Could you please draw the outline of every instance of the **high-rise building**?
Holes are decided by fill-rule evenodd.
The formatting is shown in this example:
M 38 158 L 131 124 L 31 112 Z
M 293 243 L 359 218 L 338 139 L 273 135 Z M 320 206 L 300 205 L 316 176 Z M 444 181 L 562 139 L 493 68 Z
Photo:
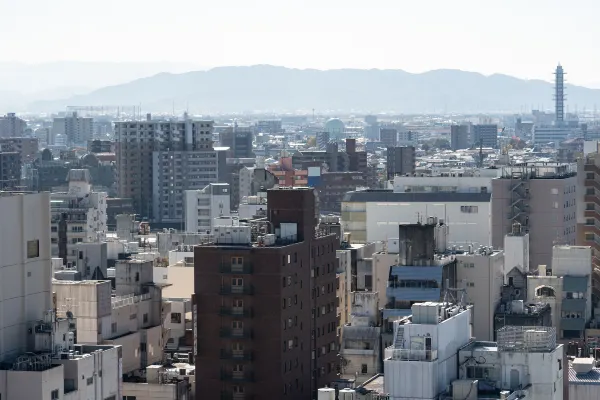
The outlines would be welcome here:
M 13 151 L 4 151 L 2 146 L 0 146 L 0 190 L 15 190 L 21 185 L 21 167 L 22 165 L 20 153 Z
M 528 163 L 523 165 L 503 167 L 500 177 L 492 180 L 492 211 L 491 222 L 492 244 L 494 248 L 502 248 L 505 235 L 512 231 L 515 222 L 519 223 L 524 233 L 529 233 L 530 268 L 535 269 L 540 265 L 551 265 L 552 247 L 556 244 L 575 244 L 576 234 L 576 192 L 577 181 L 575 164 L 540 163 Z
M 54 138 L 58 135 L 64 135 L 68 144 L 87 144 L 87 141 L 93 139 L 93 118 L 89 117 L 84 117 L 78 116 L 77 112 L 73 112 L 72 115 L 68 115 L 63 117 L 58 117 L 54 118 L 52 129 L 52 135 Z
M 254 158 L 255 156 L 253 149 L 253 139 L 254 135 L 252 129 L 247 127 L 238 127 L 236 124 L 234 127 L 230 127 L 223 130 L 219 133 L 219 137 L 220 145 L 224 147 L 229 147 L 228 158 Z
M 4 116 L 0 118 L 0 137 L 22 137 L 27 127 L 27 122 L 21 118 L 17 117 L 15 113 L 9 113 Z
M 316 135 L 316 145 L 319 150 L 325 150 L 330 140 L 330 136 L 329 132 L 317 132 Z
M 214 219 L 223 216 L 230 216 L 230 185 L 226 183 L 211 183 L 204 188 L 199 190 L 186 190 L 184 199 L 185 211 L 185 232 L 202 232 L 207 233 L 213 230 Z
M 414 174 L 415 170 L 415 148 L 411 146 L 405 147 L 387 147 L 387 161 L 386 165 L 387 171 L 387 179 L 390 180 L 394 178 L 394 176 L 399 175 Z
M 492 148 L 496 148 L 498 145 L 498 126 L 495 124 L 486 124 L 484 125 L 480 124 L 473 126 L 473 144 L 478 147 L 480 146 Z
M 564 85 L 564 77 L 565 73 L 562 66 L 559 63 L 555 71 L 555 94 L 554 92 L 555 107 L 556 125 L 561 127 L 564 123 L 564 104 L 565 100 Z
M 39 151 L 38 140 L 37 138 L 19 137 L 13 137 L 9 138 L 0 138 L 0 146 L 3 150 L 17 152 L 19 152 L 22 163 L 29 163 L 33 162 L 36 158 Z
M 183 221 L 183 194 L 185 190 L 203 189 L 209 183 L 216 182 L 219 171 L 220 159 L 213 147 L 212 137 L 213 121 L 193 121 L 189 119 L 182 121 L 174 121 L 152 120 L 150 115 L 146 121 L 115 122 L 115 130 L 117 166 L 117 187 L 119 196 L 123 198 L 131 198 L 137 214 L 143 217 L 152 218 L 157 221 L 173 221 L 179 223 Z
M 256 133 L 260 133 L 277 134 L 283 132 L 282 124 L 282 120 L 259 120 L 256 125 L 255 129 Z
M 382 144 L 386 147 L 396 147 L 398 142 L 398 130 L 393 127 L 381 127 L 379 130 L 379 139 Z
M 469 136 L 470 134 L 469 129 L 469 125 L 451 125 L 451 150 L 467 149 L 471 147 L 471 142 Z
M 340 241 L 334 234 L 323 234 L 317 228 L 315 192 L 310 188 L 289 189 L 272 189 L 268 191 L 267 219 L 238 225 L 216 226 L 213 230 L 215 244 L 195 246 L 195 293 L 193 304 L 196 362 L 196 385 L 205 398 L 242 397 L 259 399 L 304 399 L 316 395 L 317 388 L 328 385 L 336 379 L 338 361 L 336 299 L 336 252 Z

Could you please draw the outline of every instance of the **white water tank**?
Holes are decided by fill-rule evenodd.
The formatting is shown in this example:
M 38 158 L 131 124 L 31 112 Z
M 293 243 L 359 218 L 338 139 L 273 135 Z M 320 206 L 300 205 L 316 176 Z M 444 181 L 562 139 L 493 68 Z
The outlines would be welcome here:
M 348 388 L 344 388 L 339 391 L 339 400 L 355 400 L 355 394 L 356 392 L 352 389 Z
M 331 388 L 323 388 L 318 390 L 318 395 L 317 399 L 320 400 L 335 400 L 335 389 Z

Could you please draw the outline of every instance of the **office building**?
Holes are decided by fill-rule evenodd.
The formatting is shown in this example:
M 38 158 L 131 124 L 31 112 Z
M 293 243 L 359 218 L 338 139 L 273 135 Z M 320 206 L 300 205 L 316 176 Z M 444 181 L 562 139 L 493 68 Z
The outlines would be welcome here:
M 212 231 L 214 219 L 220 217 L 230 215 L 230 185 L 226 183 L 211 183 L 204 188 L 199 190 L 189 190 L 185 191 L 184 199 L 185 213 L 185 232 L 195 232 L 208 233 Z
M 364 137 L 371 141 L 375 140 L 379 140 L 379 124 L 377 116 L 373 115 L 366 115 L 364 119 L 365 124 L 364 131 Z
M 315 188 L 318 195 L 320 212 L 325 213 L 339 213 L 341 210 L 341 203 L 346 193 L 357 189 L 366 185 L 364 174 L 360 172 L 321 172 L 319 168 L 315 167 L 309 168 L 308 185 Z M 314 168 L 314 175 L 310 174 Z
M 21 184 L 21 169 L 22 165 L 21 161 L 21 157 L 18 152 L 10 151 L 4 151 L 2 146 L 0 149 L 0 190 L 16 190 Z
M 194 121 L 187 119 L 179 121 L 152 120 L 149 114 L 146 121 L 115 122 L 115 128 L 117 167 L 117 185 L 119 197 L 132 199 L 134 208 L 141 217 L 152 218 L 156 221 L 181 223 L 183 219 L 183 194 L 185 190 L 202 189 L 210 183 L 217 182 L 220 163 L 217 153 L 213 148 L 212 135 L 213 121 Z
M 255 131 L 256 129 L 256 133 L 260 133 L 277 134 L 285 132 L 282 127 L 282 120 L 259 120 L 256 124 Z
M 409 146 L 418 147 L 419 135 L 417 131 L 405 130 L 398 130 L 398 134 L 397 145 L 399 147 L 405 147 Z
M 238 204 L 242 202 L 245 197 L 256 196 L 261 192 L 266 192 L 266 190 L 273 188 L 278 184 L 278 178 L 271 172 L 264 168 L 252 167 L 243 167 L 239 172 L 239 186 L 237 195 L 234 200 Z
M 305 399 L 316 395 L 317 388 L 329 385 L 337 378 L 338 349 L 336 331 L 338 320 L 336 313 L 336 253 L 340 240 L 333 234 L 321 234 L 317 227 L 314 190 L 309 188 L 272 189 L 267 192 L 267 219 L 234 226 L 216 226 L 213 230 L 215 244 L 195 246 L 195 294 L 193 304 L 197 389 L 207 399 L 223 397 L 265 399 Z
M 38 154 L 39 150 L 38 143 L 39 142 L 37 138 L 21 137 L 12 137 L 8 138 L 0 138 L 0 147 L 6 151 L 15 152 L 19 153 L 22 163 L 29 163 L 33 162 L 36 158 Z
M 316 135 L 316 147 L 320 150 L 326 150 L 328 144 L 330 140 L 330 136 L 329 132 L 317 132 Z
M 15 113 L 9 113 L 4 116 L 0 117 L 0 137 L 4 138 L 13 137 L 22 137 L 27 129 L 27 122 L 21 118 L 17 117 Z
M 529 163 L 521 165 L 501 168 L 501 176 L 492 180 L 492 247 L 502 248 L 505 235 L 512 231 L 512 227 L 515 222 L 519 223 L 524 233 L 529 233 L 530 243 L 529 248 L 531 269 L 535 269 L 539 265 L 551 265 L 552 247 L 556 244 L 575 245 L 576 233 L 576 191 L 577 181 L 575 164 L 538 163 Z
M 252 128 L 242 127 L 238 127 L 237 124 L 235 126 L 226 128 L 219 133 L 220 146 L 229 148 L 227 157 L 232 158 L 254 158 L 255 156 L 253 150 L 253 138 L 254 134 Z
M 470 125 L 451 125 L 451 150 L 467 149 L 471 147 L 470 132 Z
M 63 135 L 69 145 L 87 145 L 88 140 L 93 139 L 93 118 L 89 117 L 82 117 L 77 114 L 77 112 L 73 112 L 72 115 L 68 115 L 61 117 L 55 117 L 53 121 L 52 130 L 52 134 L 55 139 L 59 135 Z
M 383 146 L 388 147 L 397 147 L 398 143 L 398 130 L 393 127 L 381 127 L 379 130 L 379 140 Z
M 84 169 L 74 169 L 69 171 L 67 179 L 69 183 L 68 192 L 56 192 L 51 194 L 51 252 L 53 257 L 61 258 L 65 266 L 69 261 L 73 264 L 78 262 L 78 254 L 75 248 L 76 244 L 84 242 L 96 242 L 104 239 L 107 232 L 107 193 L 91 191 L 91 187 L 89 171 Z
M 555 71 L 555 91 L 554 95 L 555 105 L 555 114 L 556 120 L 555 124 L 558 126 L 562 126 L 564 123 L 564 116 L 565 111 L 564 106 L 565 99 L 564 86 L 564 71 L 562 66 L 559 63 Z
M 498 147 L 498 126 L 495 124 L 480 124 L 478 125 L 473 125 L 473 132 L 472 136 L 473 140 L 473 144 L 477 147 L 496 148 Z
M 387 173 L 387 179 L 389 180 L 393 179 L 397 175 L 415 174 L 415 148 L 411 146 L 405 147 L 387 147 L 387 161 L 386 165 Z
M 91 153 L 115 153 L 115 142 L 108 140 L 88 140 L 87 145 L 87 151 Z

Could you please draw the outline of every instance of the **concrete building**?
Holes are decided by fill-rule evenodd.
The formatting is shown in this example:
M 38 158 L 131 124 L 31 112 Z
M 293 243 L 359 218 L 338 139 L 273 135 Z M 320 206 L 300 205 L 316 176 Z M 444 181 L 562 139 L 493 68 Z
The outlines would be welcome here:
M 4 148 L 0 146 L 0 190 L 17 190 L 21 184 L 21 169 L 22 165 L 20 153 L 11 151 L 4 151 Z
M 387 164 L 386 162 L 387 176 L 388 180 L 394 179 L 395 176 L 399 175 L 414 174 L 415 170 L 415 148 L 411 146 L 405 147 L 388 147 L 387 150 Z
M 330 141 L 330 136 L 329 132 L 317 132 L 316 135 L 316 147 L 320 150 L 326 150 L 327 146 L 327 145 Z
M 15 137 L 22 137 L 24 133 L 27 128 L 27 122 L 21 118 L 17 117 L 15 113 L 9 113 L 4 116 L 0 117 L 0 137 L 4 138 Z
M 361 384 L 373 376 L 376 372 L 381 372 L 380 363 L 381 357 L 379 305 L 377 293 L 369 292 L 351 292 L 352 300 L 350 318 L 350 323 L 342 326 L 342 344 L 340 350 L 342 360 L 341 367 L 341 379 L 354 379 L 355 384 Z
M 596 361 L 593 357 L 587 358 L 578 358 L 580 357 L 569 360 L 568 378 L 568 399 L 587 400 L 595 400 L 598 396 L 598 386 L 600 386 L 600 368 L 596 367 Z
M 88 140 L 93 140 L 93 118 L 89 117 L 84 117 L 78 116 L 77 112 L 73 112 L 72 115 L 67 115 L 63 117 L 55 117 L 53 121 L 52 130 L 52 134 L 55 139 L 59 135 L 64 135 L 68 144 L 72 144 L 87 145 Z
M 253 150 L 253 140 L 254 134 L 252 128 L 246 127 L 238 127 L 236 123 L 235 127 L 230 127 L 219 132 L 219 142 L 222 147 L 229 147 L 227 158 L 254 158 L 255 156 Z
M 466 149 L 471 148 L 472 141 L 470 139 L 470 125 L 451 125 L 451 149 L 455 151 L 461 149 Z
M 340 213 L 342 201 L 347 192 L 353 191 L 366 185 L 364 174 L 360 172 L 324 172 L 316 171 L 316 175 L 310 176 L 311 170 L 309 170 L 309 185 L 315 188 L 319 199 L 319 210 L 323 213 Z M 314 178 L 315 182 L 310 182 Z
M 477 340 L 490 341 L 494 339 L 494 315 L 501 298 L 501 292 L 504 282 L 503 268 L 504 264 L 504 253 L 500 251 L 495 251 L 490 247 L 483 247 L 476 250 L 471 247 L 465 253 L 456 253 L 457 267 L 457 276 L 458 288 L 466 290 L 468 300 L 473 306 L 473 335 Z
M 51 193 L 51 246 L 52 256 L 61 258 L 66 266 L 68 261 L 73 264 L 77 263 L 78 255 L 74 248 L 76 244 L 83 242 L 96 242 L 104 239 L 107 232 L 107 192 L 95 192 L 91 190 L 89 170 L 77 170 L 73 169 L 68 172 L 69 191 L 65 193 Z
M 257 196 L 259 192 L 264 192 L 268 189 L 274 188 L 278 183 L 278 178 L 272 173 L 264 168 L 252 167 L 244 167 L 239 172 L 239 188 L 237 198 L 232 199 L 237 202 L 237 204 L 241 203 L 244 197 Z
M 462 192 L 396 193 L 391 190 L 363 190 L 346 193 L 342 201 L 341 212 L 343 231 L 351 233 L 350 239 L 351 243 L 383 242 L 390 238 L 397 237 L 397 225 L 402 224 L 413 224 L 426 221 L 429 216 L 436 217 L 449 225 L 450 229 L 449 244 L 465 247 L 470 244 L 476 247 L 490 245 L 492 238 L 491 226 L 492 196 L 489 192 L 464 193 Z
M 565 126 L 535 126 L 533 133 L 533 144 L 540 144 L 555 143 L 556 147 L 561 142 L 566 140 L 571 134 L 577 133 L 577 129 L 569 128 Z
M 146 121 L 115 122 L 115 142 L 117 161 L 117 186 L 119 197 L 132 199 L 136 213 L 143 217 L 153 218 L 158 221 L 173 221 L 181 223 L 183 219 L 183 194 L 185 190 L 203 189 L 207 184 L 218 181 L 219 160 L 212 141 L 213 121 L 193 121 L 189 119 L 182 121 L 174 121 L 152 120 L 150 115 Z
M 240 219 L 255 219 L 255 217 L 266 217 L 267 207 L 267 191 L 263 192 L 259 192 L 253 196 L 243 197 L 238 207 L 238 215 Z
M 397 147 L 398 143 L 398 130 L 393 127 L 381 127 L 379 130 L 379 141 L 386 147 Z
M 226 183 L 212 183 L 200 190 L 186 190 L 184 198 L 185 212 L 185 232 L 199 232 L 208 233 L 212 231 L 214 219 L 223 216 L 230 216 L 230 185 Z
M 481 146 L 491 148 L 498 148 L 498 126 L 494 124 L 487 124 L 485 125 L 473 125 L 473 132 L 472 136 L 473 140 L 473 144 L 477 147 Z
M 110 140 L 88 140 L 87 145 L 87 151 L 91 153 L 115 153 L 115 142 Z
M 277 134 L 285 132 L 282 127 L 282 120 L 259 120 L 256 124 L 256 129 L 255 127 L 257 133 L 262 133 Z
M 329 385 L 336 379 L 338 357 L 336 299 L 336 253 L 340 240 L 333 234 L 320 234 L 316 227 L 315 193 L 313 189 L 272 189 L 268 191 L 268 219 L 246 225 L 214 227 L 215 244 L 195 247 L 195 294 L 192 306 L 194 325 L 197 391 L 207 398 L 253 396 L 257 399 L 302 399 L 316 395 L 317 388 Z
M 494 248 L 502 248 L 505 234 L 512 231 L 512 227 L 515 222 L 519 223 L 524 233 L 529 233 L 530 241 L 530 264 L 534 269 L 539 265 L 550 265 L 552 248 L 556 244 L 575 245 L 576 233 L 576 192 L 577 181 L 575 164 L 532 163 L 520 166 L 503 167 L 500 177 L 492 181 L 492 244 Z
M 10 137 L 8 138 L 0 138 L 0 147 L 4 150 L 19 153 L 20 157 L 22 163 L 29 163 L 33 162 L 36 158 L 38 154 L 39 150 L 39 142 L 38 138 L 22 137 Z
M 429 175 L 427 174 L 419 174 L 411 176 L 395 176 L 393 180 L 393 191 L 400 193 L 425 193 L 429 192 L 446 193 L 450 192 L 463 193 L 491 193 L 492 189 L 492 180 L 500 176 L 500 171 L 497 169 L 482 169 L 469 170 L 463 169 L 452 170 Z
M 556 328 L 558 339 L 583 339 L 585 335 L 585 329 L 591 318 L 593 306 L 592 302 L 591 277 L 591 248 L 582 246 L 554 246 L 551 266 L 540 266 L 537 276 L 527 276 L 527 294 L 529 302 L 547 302 L 552 308 L 552 326 Z

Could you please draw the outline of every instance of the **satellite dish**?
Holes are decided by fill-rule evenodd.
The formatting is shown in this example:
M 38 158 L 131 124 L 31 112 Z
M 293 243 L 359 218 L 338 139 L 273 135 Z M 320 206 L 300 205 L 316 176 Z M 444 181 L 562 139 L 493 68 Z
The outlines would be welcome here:
M 71 311 L 67 311 L 66 314 L 67 318 L 69 319 L 73 319 L 74 317 L 72 312 Z

